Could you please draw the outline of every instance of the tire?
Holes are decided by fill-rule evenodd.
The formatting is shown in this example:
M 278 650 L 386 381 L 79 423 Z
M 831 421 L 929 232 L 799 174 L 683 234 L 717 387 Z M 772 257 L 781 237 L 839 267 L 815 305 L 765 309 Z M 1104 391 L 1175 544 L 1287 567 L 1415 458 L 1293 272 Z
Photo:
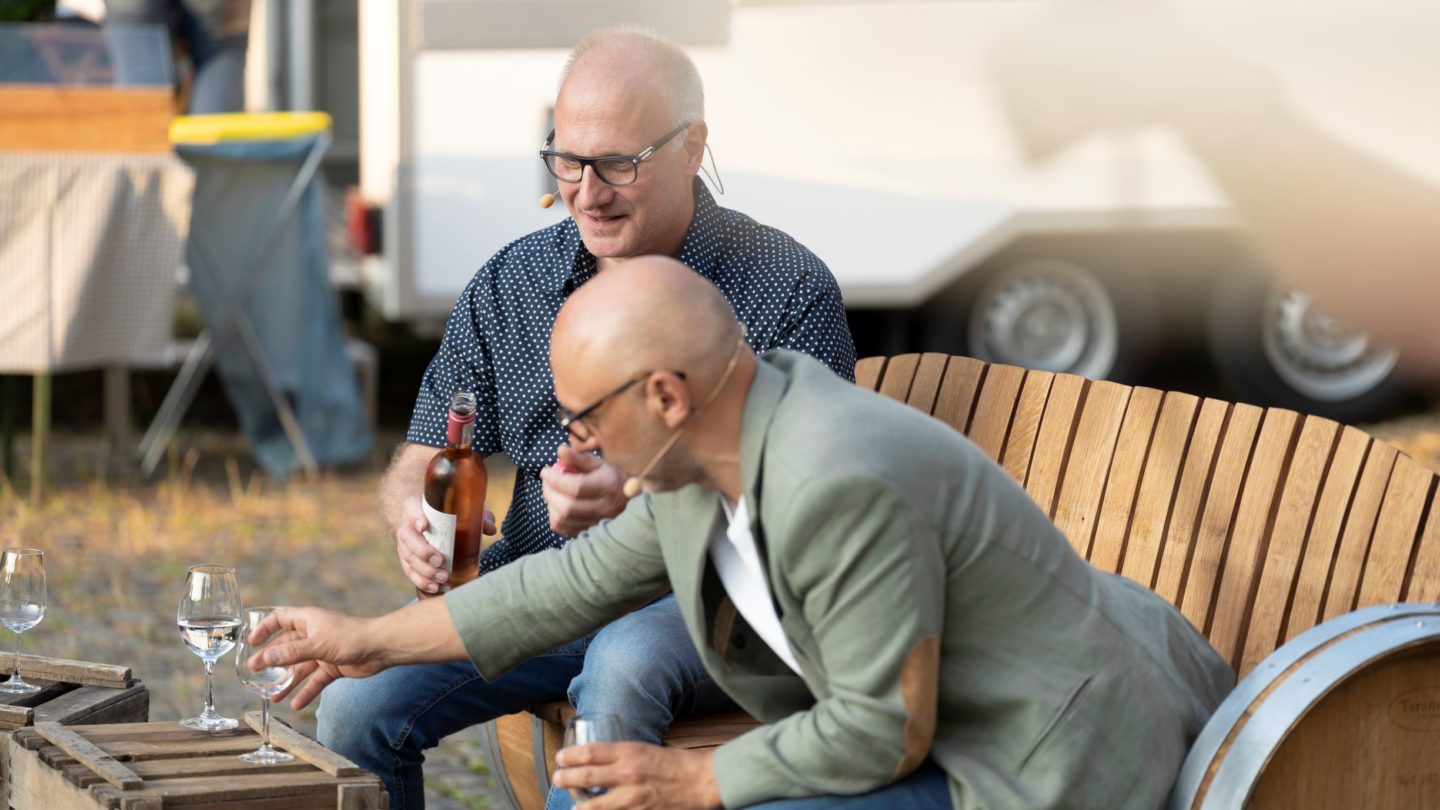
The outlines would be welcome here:
M 1324 312 L 1303 290 L 1276 283 L 1259 274 L 1249 273 L 1224 276 L 1212 300 L 1209 322 L 1209 343 L 1218 371 L 1246 401 L 1326 417 L 1347 424 L 1379 419 L 1397 408 L 1412 392 L 1397 371 L 1398 352 L 1376 345 L 1364 334 L 1349 329 Z
M 1149 286 L 1138 279 L 1103 276 L 1080 264 L 1064 259 L 1040 258 L 1012 264 L 982 278 L 965 298 L 966 314 L 963 345 L 965 353 L 987 361 L 1047 371 L 1069 373 L 1095 379 L 1131 379 L 1140 373 L 1154 341 L 1154 298 Z

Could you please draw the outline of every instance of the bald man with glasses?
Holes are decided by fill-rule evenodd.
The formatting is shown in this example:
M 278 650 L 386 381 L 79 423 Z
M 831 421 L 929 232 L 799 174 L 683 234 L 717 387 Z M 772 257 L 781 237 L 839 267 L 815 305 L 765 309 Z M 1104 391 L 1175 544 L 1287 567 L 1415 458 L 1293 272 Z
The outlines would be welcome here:
M 425 594 L 442 594 L 449 583 L 439 557 L 425 541 L 420 495 L 425 467 L 445 438 L 446 407 L 454 391 L 474 391 L 478 402 L 474 447 L 480 454 L 505 453 L 518 467 L 514 493 L 501 538 L 483 552 L 481 577 L 534 553 L 554 548 L 627 507 L 624 475 L 597 456 L 570 450 L 566 430 L 553 419 L 557 409 L 547 351 L 555 318 L 567 298 L 598 274 L 626 274 L 627 259 L 648 253 L 674 257 L 722 291 L 759 351 L 785 347 L 816 357 L 842 377 L 853 379 L 855 354 L 837 285 L 825 264 L 785 233 L 717 205 L 697 177 L 708 134 L 700 76 L 684 51 L 644 32 L 614 29 L 595 33 L 578 44 L 566 66 L 555 108 L 555 128 L 539 153 L 570 216 L 553 226 L 519 238 L 491 258 L 469 283 L 453 310 L 439 351 L 426 370 L 406 437 L 381 484 L 380 502 L 406 578 Z M 398 667 L 369 680 L 344 682 L 327 691 L 318 716 L 320 741 L 382 777 L 394 808 L 423 807 L 423 754 L 450 733 L 546 702 L 567 699 L 581 711 L 619 713 L 631 739 L 658 743 L 674 716 L 730 706 L 703 668 L 672 597 L 667 595 L 584 638 L 541 654 L 490 682 L 469 662 Z M 549 807 L 568 806 L 566 794 L 552 790 Z

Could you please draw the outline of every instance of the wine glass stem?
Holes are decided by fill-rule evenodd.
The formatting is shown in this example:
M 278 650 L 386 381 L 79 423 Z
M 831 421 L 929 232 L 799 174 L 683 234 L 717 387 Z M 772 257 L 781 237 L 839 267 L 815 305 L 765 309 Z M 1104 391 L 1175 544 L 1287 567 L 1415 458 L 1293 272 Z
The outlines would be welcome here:
M 14 677 L 17 681 L 21 681 L 20 668 L 20 642 L 22 633 L 18 631 L 14 632 L 15 638 L 13 647 L 14 673 Z
M 205 701 L 202 716 L 208 717 L 214 714 L 212 684 L 212 678 L 214 665 L 214 661 L 206 659 L 204 662 L 206 675 Z
M 270 714 L 269 709 L 270 701 L 268 697 L 262 696 L 262 739 L 261 746 L 262 750 L 270 748 Z

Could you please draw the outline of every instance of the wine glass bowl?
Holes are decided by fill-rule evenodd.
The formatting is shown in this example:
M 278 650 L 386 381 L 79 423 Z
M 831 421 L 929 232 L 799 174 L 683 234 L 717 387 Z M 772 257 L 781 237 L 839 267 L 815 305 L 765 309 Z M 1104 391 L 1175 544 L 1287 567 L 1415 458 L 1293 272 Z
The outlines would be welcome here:
M 624 728 L 619 716 L 614 714 L 575 715 L 567 721 L 562 748 L 601 742 L 620 742 L 626 739 Z M 582 802 L 608 792 L 606 787 L 572 787 L 567 791 L 576 802 Z
M 275 608 L 269 607 L 252 607 L 244 610 L 244 624 L 236 647 L 235 664 L 237 676 L 245 688 L 261 696 L 262 722 L 260 747 L 256 751 L 239 756 L 242 760 L 254 764 L 267 765 L 283 763 L 294 759 L 293 755 L 271 748 L 269 731 L 271 698 L 282 693 L 292 684 L 294 677 L 293 668 L 286 666 L 264 666 L 257 670 L 252 670 L 247 663 L 254 654 L 262 651 L 281 636 L 281 631 L 272 633 L 258 643 L 250 644 L 249 635 Z
M 0 682 L 0 693 L 21 694 L 37 692 L 41 687 L 27 682 L 21 677 L 19 648 L 21 634 L 37 625 L 44 617 L 46 605 L 46 582 L 43 551 L 31 548 L 6 548 L 0 555 L 0 623 L 15 634 L 13 661 L 13 673 L 8 681 Z
M 177 612 L 177 622 L 182 640 L 189 649 L 203 660 L 206 673 L 206 695 L 203 710 L 198 716 L 182 720 L 180 724 L 187 728 L 204 731 L 221 731 L 238 727 L 238 720 L 219 715 L 214 709 L 212 683 L 215 663 L 235 646 L 240 637 L 241 619 L 241 601 L 234 567 L 218 565 L 196 565 L 189 569 Z

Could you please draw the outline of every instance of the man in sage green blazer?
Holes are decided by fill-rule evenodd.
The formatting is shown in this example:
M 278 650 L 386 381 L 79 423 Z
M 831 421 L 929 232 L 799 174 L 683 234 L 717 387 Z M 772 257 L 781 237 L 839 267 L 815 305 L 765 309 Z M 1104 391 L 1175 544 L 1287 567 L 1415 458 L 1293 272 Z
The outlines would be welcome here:
M 828 797 L 821 806 L 885 807 L 929 798 L 957 808 L 1156 808 L 1162 806 L 1192 739 L 1233 684 L 1232 670 L 1176 610 L 1140 585 L 1090 567 L 1012 479 L 961 435 L 918 411 L 846 383 L 815 361 L 783 349 L 758 358 L 749 352 L 723 298 L 703 280 L 669 260 L 648 257 L 584 286 L 560 310 L 550 355 L 563 419 L 577 448 L 599 451 L 650 491 L 564 549 L 526 558 L 438 599 L 364 622 L 312 609 L 285 609 L 274 621 L 299 637 L 276 653 L 312 677 L 291 702 L 301 706 L 336 676 L 362 676 L 397 663 L 467 655 L 487 678 L 622 615 L 673 588 L 693 639 L 716 683 L 764 725 L 708 753 L 637 744 L 595 745 L 562 751 L 556 784 L 611 788 L 586 807 L 743 807 L 785 798 Z

